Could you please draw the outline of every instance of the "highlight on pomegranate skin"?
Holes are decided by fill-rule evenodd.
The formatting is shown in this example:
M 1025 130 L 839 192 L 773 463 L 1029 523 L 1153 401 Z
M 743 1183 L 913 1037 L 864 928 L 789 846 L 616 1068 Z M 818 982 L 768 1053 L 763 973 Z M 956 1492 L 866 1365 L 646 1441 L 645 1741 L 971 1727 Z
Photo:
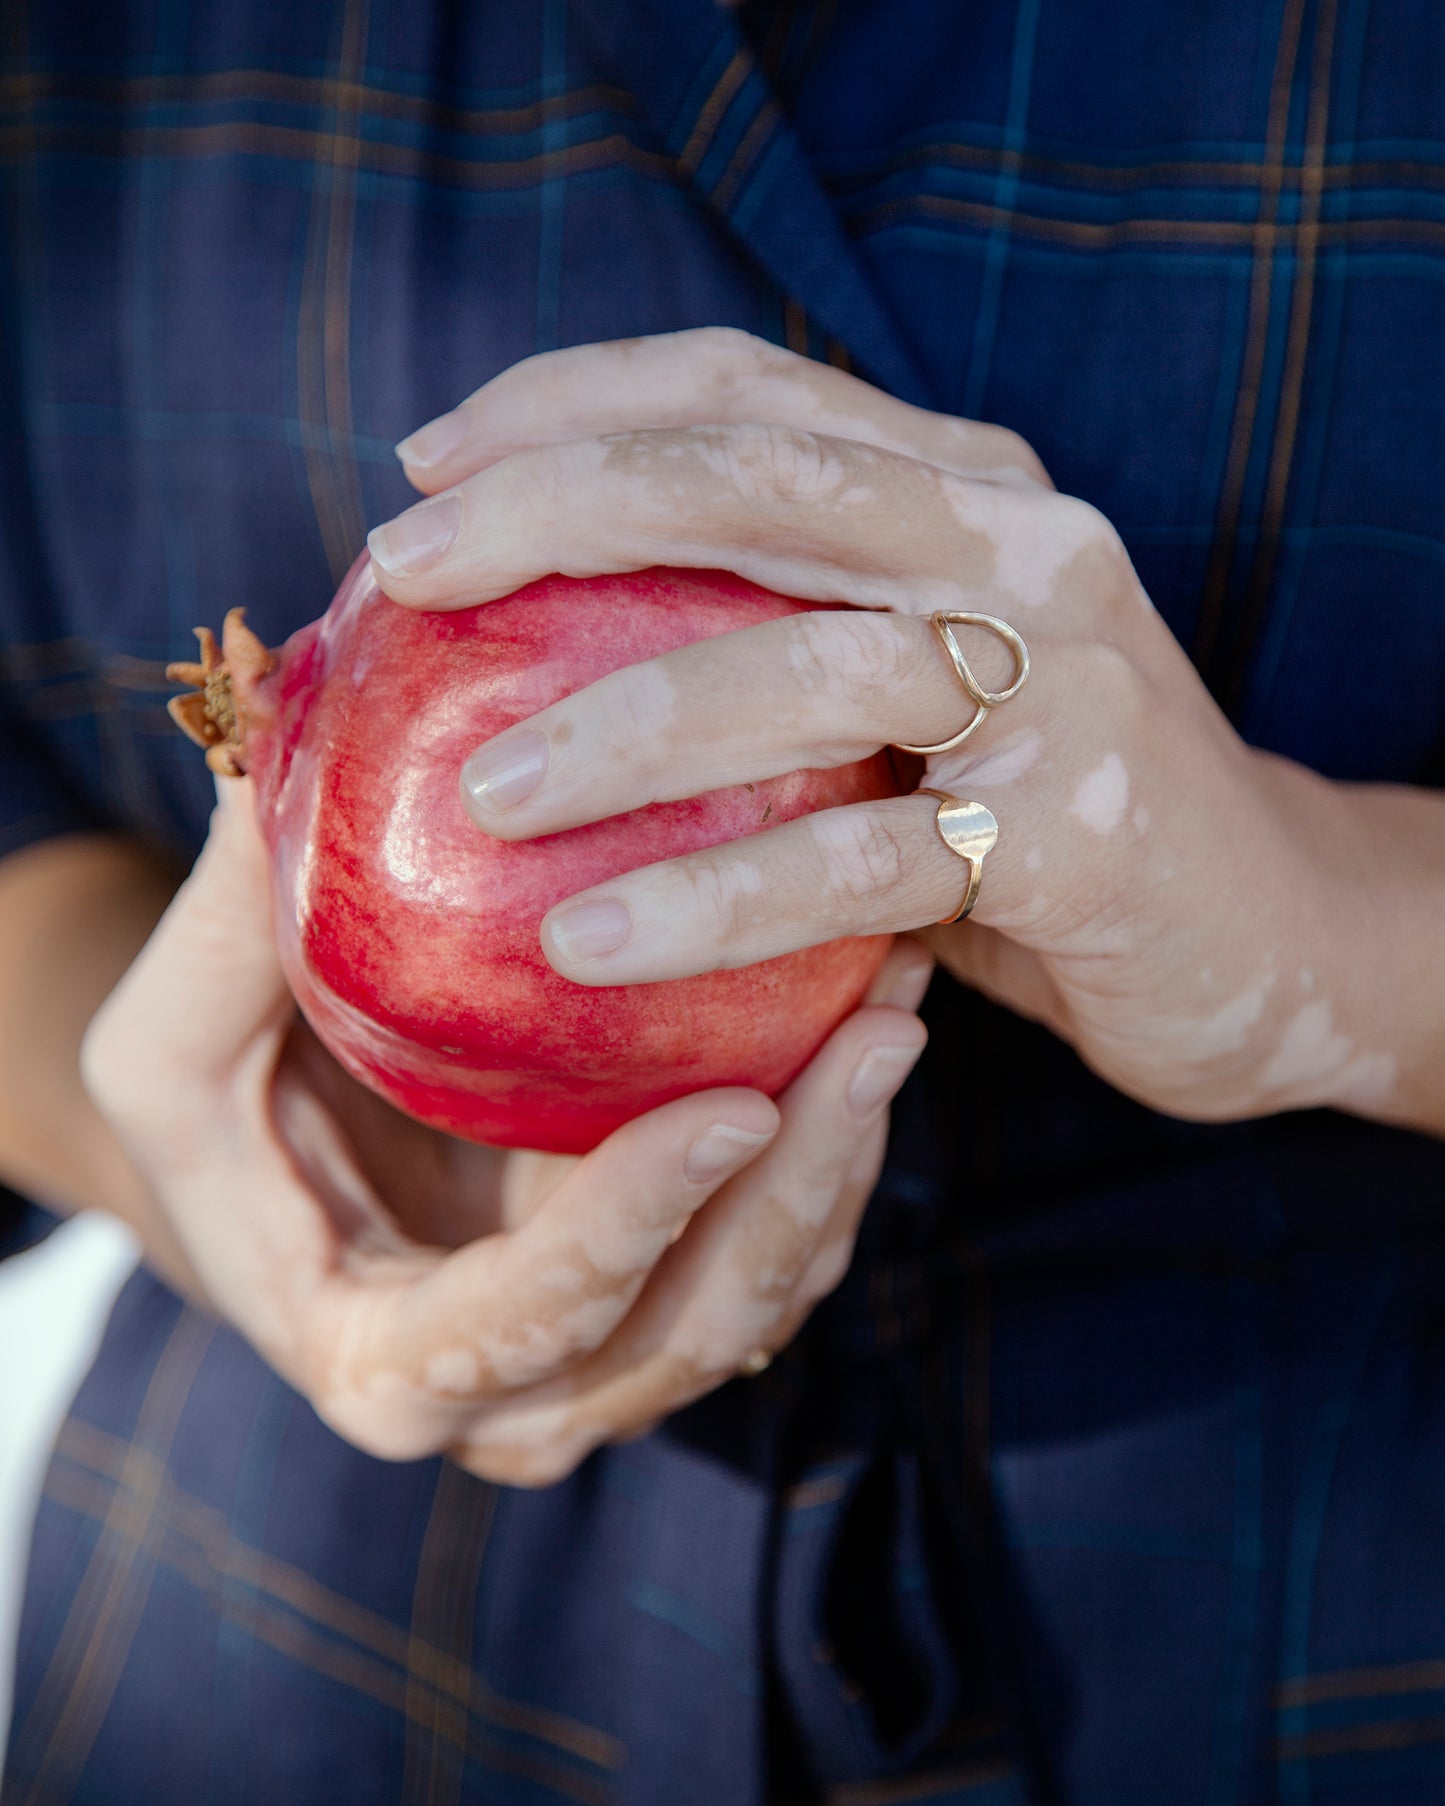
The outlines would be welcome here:
M 578 985 L 554 972 L 540 950 L 540 919 L 559 900 L 624 871 L 735 839 L 815 810 L 894 793 L 887 757 L 737 786 L 517 844 L 490 839 L 465 816 L 457 783 L 464 759 L 484 740 L 611 671 L 691 642 L 808 608 L 726 573 L 664 569 L 587 579 L 547 577 L 503 600 L 449 614 L 409 611 L 379 592 L 363 554 L 324 615 L 270 654 L 232 610 L 219 648 L 202 633 L 202 661 L 171 672 L 200 688 L 171 707 L 217 771 L 250 775 L 271 857 L 275 930 L 288 980 L 312 1028 L 345 1069 L 415 1118 L 465 1139 L 558 1152 L 585 1152 L 630 1118 L 687 1092 L 734 1083 L 778 1094 L 864 995 L 886 952 L 889 936 L 846 939 L 748 967 L 679 980 L 609 988 Z

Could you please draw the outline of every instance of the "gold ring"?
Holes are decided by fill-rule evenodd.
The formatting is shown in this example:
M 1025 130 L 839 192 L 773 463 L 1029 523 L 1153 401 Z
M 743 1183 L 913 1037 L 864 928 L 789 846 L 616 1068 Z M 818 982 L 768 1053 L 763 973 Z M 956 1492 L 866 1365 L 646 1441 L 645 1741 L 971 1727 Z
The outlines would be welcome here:
M 744 1360 L 739 1370 L 741 1375 L 747 1377 L 756 1377 L 762 1374 L 771 1366 L 774 1356 L 765 1348 L 759 1348 L 752 1351 Z
M 1008 623 L 997 617 L 982 613 L 935 611 L 930 617 L 930 624 L 975 707 L 974 715 L 960 732 L 948 739 L 932 745 L 914 745 L 895 743 L 902 751 L 926 757 L 946 752 L 960 746 L 974 733 L 989 711 L 1012 698 L 1022 689 L 1030 673 L 1030 656 L 1022 636 Z M 953 625 L 971 625 L 991 631 L 1007 645 L 1015 660 L 1015 677 L 1008 687 L 991 693 L 979 684 L 952 630 Z
M 975 906 L 980 890 L 983 861 L 998 839 L 999 825 L 991 811 L 978 802 L 962 800 L 933 788 L 922 788 L 915 794 L 936 797 L 939 803 L 934 820 L 940 837 L 951 852 L 966 861 L 969 869 L 968 885 L 960 906 L 953 914 L 940 920 L 939 925 L 953 924 L 967 917 Z

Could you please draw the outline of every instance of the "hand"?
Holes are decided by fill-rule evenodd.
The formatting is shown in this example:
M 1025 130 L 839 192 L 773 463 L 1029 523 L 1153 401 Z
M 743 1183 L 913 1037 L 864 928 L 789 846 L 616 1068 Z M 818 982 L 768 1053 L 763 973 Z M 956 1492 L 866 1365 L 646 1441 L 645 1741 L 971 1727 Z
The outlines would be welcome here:
M 921 1051 L 926 1034 L 913 1012 L 929 979 L 930 959 L 908 943 L 891 953 L 867 1005 L 845 1021 L 780 1101 L 737 1087 L 685 1096 L 625 1126 L 583 1160 L 482 1148 L 425 1129 L 350 1080 L 298 1019 L 272 944 L 266 858 L 245 780 L 223 779 L 210 836 L 196 867 L 130 971 L 91 1023 L 82 1051 L 86 1087 L 152 1191 L 168 1229 L 210 1301 L 338 1432 L 374 1455 L 405 1460 L 447 1450 L 480 1476 L 521 1485 L 559 1479 L 601 1442 L 636 1433 L 736 1373 L 753 1350 L 779 1348 L 842 1274 L 883 1154 L 888 1103 Z
M 966 871 L 936 835 L 933 799 L 908 797 L 822 813 L 713 851 L 632 872 L 582 896 L 616 905 L 631 934 L 607 952 L 590 949 L 569 900 L 543 922 L 545 953 L 557 970 L 585 984 L 631 983 L 738 965 L 843 935 L 917 929 L 956 975 L 1067 1039 L 1100 1074 L 1144 1102 L 1185 1117 L 1226 1119 L 1321 1101 L 1374 1111 L 1395 1082 L 1394 1049 L 1350 1033 L 1344 951 L 1353 924 L 1339 875 L 1331 785 L 1241 742 L 1149 601 L 1108 521 L 1085 503 L 1053 493 L 1034 453 L 1008 432 L 908 408 L 850 377 L 729 331 L 706 331 L 547 354 L 511 369 L 400 448 L 413 482 L 437 495 L 371 536 L 378 581 L 403 604 L 444 610 L 498 597 L 553 569 L 576 575 L 664 564 L 723 567 L 793 595 L 855 605 L 764 624 L 615 673 L 483 746 L 466 770 L 470 811 L 486 833 L 518 840 L 714 787 L 861 758 L 886 742 L 932 743 L 953 734 L 973 711 L 925 618 L 934 609 L 985 611 L 1014 623 L 1032 647 L 1033 678 L 966 746 L 927 762 L 926 785 L 988 804 L 1002 826 L 973 919 L 952 929 L 925 929 L 958 907 Z M 966 650 L 989 688 L 1012 675 L 982 634 Z

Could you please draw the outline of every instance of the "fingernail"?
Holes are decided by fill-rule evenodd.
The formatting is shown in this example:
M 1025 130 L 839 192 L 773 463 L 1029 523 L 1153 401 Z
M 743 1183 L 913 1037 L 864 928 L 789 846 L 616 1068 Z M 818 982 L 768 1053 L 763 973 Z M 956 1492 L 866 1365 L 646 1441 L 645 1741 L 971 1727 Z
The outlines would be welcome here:
M 438 561 L 453 545 L 460 530 L 462 507 L 460 495 L 449 493 L 436 500 L 423 503 L 407 511 L 385 525 L 374 529 L 368 537 L 368 547 L 373 559 L 385 573 L 394 577 L 417 574 Z
M 621 947 L 629 938 L 632 925 L 631 913 L 623 902 L 610 899 L 595 899 L 562 906 L 548 920 L 548 932 L 558 952 L 567 961 L 584 961 L 607 955 Z
M 909 1011 L 915 1011 L 921 1003 L 931 982 L 933 971 L 933 960 L 922 956 L 915 960 L 911 960 L 893 974 L 890 981 L 874 1001 L 884 1005 Z
M 702 1132 L 693 1143 L 685 1158 L 684 1171 L 686 1178 L 693 1183 L 706 1183 L 715 1181 L 741 1166 L 763 1146 L 774 1138 L 772 1132 L 760 1133 L 718 1122 Z
M 441 415 L 402 440 L 394 448 L 396 457 L 416 469 L 427 469 L 443 461 L 464 441 L 468 428 L 466 408 L 458 408 Z
M 468 798 L 484 811 L 493 812 L 509 809 L 526 800 L 539 786 L 547 770 L 549 759 L 549 745 L 543 733 L 528 729 L 508 735 L 479 749 L 463 764 L 461 782 Z
M 918 1046 L 895 1046 L 876 1046 L 861 1060 L 848 1087 L 847 1102 L 851 1111 L 861 1118 L 874 1113 L 895 1096 L 919 1058 L 922 1048 Z

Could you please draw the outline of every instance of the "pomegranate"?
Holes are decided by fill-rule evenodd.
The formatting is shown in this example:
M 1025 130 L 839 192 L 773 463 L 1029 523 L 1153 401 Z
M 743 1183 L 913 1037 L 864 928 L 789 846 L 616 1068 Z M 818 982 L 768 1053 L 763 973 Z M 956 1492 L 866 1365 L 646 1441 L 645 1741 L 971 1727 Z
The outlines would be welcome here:
M 259 822 L 271 854 L 275 930 L 287 978 L 308 1021 L 342 1066 L 404 1111 L 457 1137 L 556 1152 L 583 1152 L 631 1117 L 688 1091 L 733 1083 L 778 1093 L 865 992 L 886 951 L 887 936 L 843 940 L 745 968 L 674 981 L 604 988 L 581 986 L 555 973 L 540 951 L 539 921 L 552 904 L 623 871 L 721 843 L 821 808 L 889 794 L 895 789 L 886 757 L 730 788 L 518 844 L 489 839 L 464 814 L 457 781 L 463 760 L 480 742 L 611 671 L 676 647 L 809 607 L 726 574 L 664 569 L 582 580 L 550 576 L 498 602 L 456 612 L 413 612 L 380 593 L 364 555 L 352 568 L 327 612 L 270 654 L 233 609 L 226 618 L 221 646 L 202 628 L 200 664 L 171 666 L 172 677 L 200 687 L 171 704 L 176 720 L 207 749 L 212 770 L 254 779 Z

